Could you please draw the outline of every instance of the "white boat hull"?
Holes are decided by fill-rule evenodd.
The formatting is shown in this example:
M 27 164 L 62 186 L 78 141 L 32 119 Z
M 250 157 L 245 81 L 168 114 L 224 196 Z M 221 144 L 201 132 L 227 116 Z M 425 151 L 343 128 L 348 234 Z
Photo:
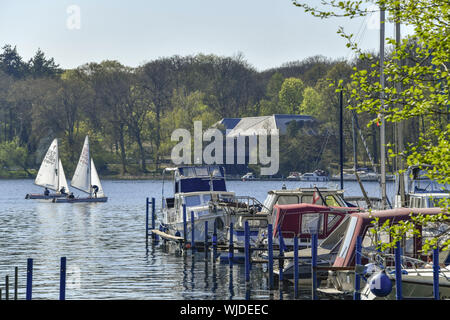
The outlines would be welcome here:
M 51 194 L 47 195 L 41 194 L 27 194 L 25 197 L 25 199 L 47 199 L 62 198 L 66 197 L 66 195 L 58 194 Z
M 96 202 L 107 202 L 108 197 L 96 197 L 98 198 L 92 197 L 88 197 L 86 198 L 56 198 L 52 201 L 55 203 L 80 203 L 87 202 L 91 203 Z

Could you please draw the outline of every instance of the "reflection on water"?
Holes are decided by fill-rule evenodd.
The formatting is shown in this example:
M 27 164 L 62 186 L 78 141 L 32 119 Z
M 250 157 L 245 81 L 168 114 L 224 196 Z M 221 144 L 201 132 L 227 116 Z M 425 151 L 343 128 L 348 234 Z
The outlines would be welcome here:
M 145 197 L 155 197 L 159 208 L 161 196 L 161 181 L 103 181 L 103 186 L 109 198 L 107 203 L 53 203 L 45 201 L 23 199 L 26 193 L 43 191 L 30 180 L 0 180 L 0 279 L 9 274 L 12 280 L 15 266 L 19 267 L 19 298 L 25 298 L 26 258 L 34 258 L 33 289 L 33 299 L 59 299 L 59 265 L 61 256 L 67 257 L 67 299 L 294 299 L 292 286 L 282 290 L 268 291 L 268 280 L 260 265 L 254 265 L 251 275 L 251 281 L 245 284 L 243 264 L 231 267 L 227 264 L 213 263 L 210 252 L 206 257 L 204 252 L 182 254 L 175 248 L 161 244 L 145 246 Z M 282 181 L 254 181 L 250 182 L 230 181 L 227 187 L 239 195 L 250 195 L 263 202 L 269 189 L 281 189 Z M 348 195 L 361 195 L 357 183 L 346 182 Z M 369 195 L 379 196 L 377 183 L 366 184 Z M 287 188 L 300 186 L 300 182 L 286 181 Z M 300 298 L 308 298 L 309 292 L 307 287 L 304 294 L 300 293 Z M 170 194 L 171 186 L 165 183 L 165 194 Z M 325 183 L 316 183 L 319 187 Z

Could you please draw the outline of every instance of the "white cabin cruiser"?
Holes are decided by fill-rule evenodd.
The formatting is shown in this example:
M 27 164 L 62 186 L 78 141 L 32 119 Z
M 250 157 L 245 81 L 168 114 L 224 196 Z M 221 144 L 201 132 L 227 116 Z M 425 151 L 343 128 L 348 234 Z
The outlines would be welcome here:
M 204 242 L 205 238 L 205 221 L 208 221 L 208 238 L 212 239 L 214 227 L 214 223 L 216 223 L 217 233 L 217 240 L 220 242 L 224 241 L 226 236 L 226 227 L 229 223 L 229 217 L 226 211 L 219 206 L 213 204 L 231 202 L 235 196 L 234 192 L 228 192 L 226 186 L 224 168 L 217 166 L 208 166 L 188 167 L 184 167 L 168 168 L 164 169 L 163 176 L 167 172 L 173 173 L 173 178 L 174 192 L 172 197 L 166 197 L 164 194 L 164 179 L 163 177 L 162 198 L 162 219 L 161 226 L 165 232 L 176 236 L 185 237 L 189 242 L 192 238 L 192 223 L 191 218 L 193 212 L 194 224 L 194 242 Z M 184 235 L 184 224 L 186 221 L 186 235 Z M 184 219 L 183 209 L 184 205 L 186 214 Z

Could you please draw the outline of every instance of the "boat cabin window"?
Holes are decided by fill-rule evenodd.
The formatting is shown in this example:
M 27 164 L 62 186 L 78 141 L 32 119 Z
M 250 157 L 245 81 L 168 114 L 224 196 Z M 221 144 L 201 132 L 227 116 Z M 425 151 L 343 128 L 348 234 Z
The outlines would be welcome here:
M 301 220 L 301 233 L 304 234 L 306 233 L 311 234 L 318 232 L 318 234 L 322 234 L 323 232 L 323 219 L 321 214 L 313 213 L 309 213 L 311 214 L 303 214 Z
M 269 194 L 266 198 L 263 204 L 263 209 L 261 211 L 264 213 L 269 214 L 272 212 L 269 212 L 273 206 L 273 203 L 275 199 L 276 195 L 274 194 Z
M 339 254 L 338 256 L 341 258 L 345 258 L 352 240 L 353 236 L 354 235 L 357 222 L 357 217 L 351 217 L 348 227 L 346 231 L 344 241 L 343 239 L 342 245 L 340 249 Z
M 294 204 L 298 204 L 299 202 L 299 197 L 295 195 L 280 195 L 277 200 L 277 203 L 275 203 L 281 205 Z
M 331 231 L 342 218 L 340 215 L 334 214 L 329 213 L 327 216 L 327 233 Z
M 175 200 L 174 198 L 167 198 L 165 199 L 166 201 L 166 208 L 174 208 L 174 204 Z
M 376 233 L 375 231 L 375 227 L 370 226 L 365 232 L 362 241 L 362 247 L 367 248 L 372 250 L 376 250 L 378 246 L 378 241 L 382 241 L 384 243 L 388 243 L 392 240 L 390 240 L 390 236 L 388 232 L 384 230 L 380 232 Z
M 183 168 L 183 176 L 186 177 L 195 177 L 195 173 L 194 168 L 190 168 L 186 167 L 187 168 Z
M 340 206 L 340 205 L 334 196 L 330 195 L 327 195 L 325 198 L 326 204 L 329 206 Z
M 199 195 L 195 195 L 193 196 L 188 196 L 183 199 L 185 199 L 185 203 L 187 207 L 191 207 L 200 205 L 201 204 L 201 200 Z
M 199 176 L 207 176 L 209 175 L 208 170 L 208 168 L 206 167 L 196 167 L 195 169 L 194 167 L 196 175 Z
M 324 198 L 327 205 L 330 206 L 341 206 L 334 196 L 332 195 L 326 195 Z M 313 196 L 311 195 L 303 195 L 302 198 L 302 203 L 313 203 Z M 317 200 L 315 204 L 320 205 L 324 205 L 322 200 L 321 198 Z
M 203 197 L 203 203 L 209 203 L 207 202 L 211 201 L 211 194 L 204 194 Z

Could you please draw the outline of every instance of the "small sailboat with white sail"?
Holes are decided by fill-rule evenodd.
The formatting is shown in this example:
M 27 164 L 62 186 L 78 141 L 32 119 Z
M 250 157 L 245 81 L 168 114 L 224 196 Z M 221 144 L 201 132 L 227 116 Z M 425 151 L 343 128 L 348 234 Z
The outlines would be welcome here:
M 93 160 L 90 154 L 89 140 L 88 136 L 86 136 L 81 154 L 71 182 L 71 186 L 89 195 L 86 197 L 74 197 L 72 193 L 67 197 L 62 199 L 63 198 L 54 199 L 53 202 L 102 202 L 106 202 L 108 198 L 105 195 Z
M 51 144 L 42 162 L 34 183 L 37 185 L 45 188 L 45 192 L 41 194 L 31 193 L 26 195 L 24 199 L 53 199 L 67 196 L 69 189 L 62 164 L 62 163 L 59 157 L 58 140 L 55 138 Z M 55 191 L 55 193 L 50 193 L 49 189 Z

